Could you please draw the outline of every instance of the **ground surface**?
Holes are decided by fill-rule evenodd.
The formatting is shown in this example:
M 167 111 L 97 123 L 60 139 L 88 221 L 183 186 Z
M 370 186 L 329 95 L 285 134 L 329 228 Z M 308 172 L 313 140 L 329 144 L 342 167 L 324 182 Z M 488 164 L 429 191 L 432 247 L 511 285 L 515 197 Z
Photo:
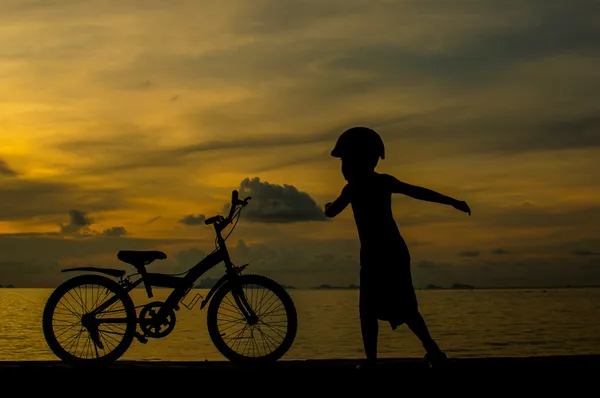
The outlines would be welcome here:
M 121 392 L 125 389 L 171 395 L 174 389 L 187 391 L 191 388 L 212 392 L 216 388 L 232 392 L 241 388 L 244 392 L 260 390 L 265 393 L 274 389 L 281 396 L 298 395 L 303 391 L 318 391 L 332 388 L 339 393 L 343 390 L 353 390 L 366 387 L 384 392 L 396 388 L 401 392 L 410 385 L 411 392 L 414 388 L 462 390 L 459 393 L 475 392 L 480 396 L 491 396 L 494 391 L 505 388 L 514 391 L 562 391 L 572 393 L 579 389 L 583 391 L 598 385 L 598 372 L 600 368 L 600 355 L 583 356 L 555 356 L 516 358 L 491 358 L 449 359 L 446 368 L 430 369 L 420 359 L 383 359 L 374 371 L 355 370 L 358 360 L 328 360 L 280 361 L 267 367 L 238 367 L 229 362 L 149 362 L 119 361 L 108 367 L 100 369 L 73 368 L 57 361 L 0 362 L 0 379 L 3 385 L 17 383 L 26 388 L 56 389 L 71 386 L 65 392 L 75 393 L 85 386 L 86 391 L 98 391 L 109 388 Z

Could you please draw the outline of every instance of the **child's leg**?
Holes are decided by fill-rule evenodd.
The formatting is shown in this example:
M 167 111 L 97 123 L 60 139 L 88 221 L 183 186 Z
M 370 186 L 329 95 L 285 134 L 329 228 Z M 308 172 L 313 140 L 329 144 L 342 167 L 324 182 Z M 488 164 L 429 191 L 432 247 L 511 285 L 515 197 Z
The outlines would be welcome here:
M 366 356 L 368 361 L 376 361 L 377 357 L 378 329 L 378 319 L 372 313 L 364 303 L 360 307 L 360 315 L 362 338 Z
M 378 318 L 373 310 L 374 290 L 375 287 L 370 274 L 363 268 L 361 268 L 360 277 L 359 304 L 359 313 L 361 325 L 361 331 L 365 353 L 368 361 L 376 361 L 377 357 L 378 327 Z
M 421 314 L 418 311 L 411 316 L 411 317 L 407 319 L 406 323 L 412 332 L 419 338 L 427 352 L 436 352 L 440 351 L 438 346 L 431 336 L 427 326 Z

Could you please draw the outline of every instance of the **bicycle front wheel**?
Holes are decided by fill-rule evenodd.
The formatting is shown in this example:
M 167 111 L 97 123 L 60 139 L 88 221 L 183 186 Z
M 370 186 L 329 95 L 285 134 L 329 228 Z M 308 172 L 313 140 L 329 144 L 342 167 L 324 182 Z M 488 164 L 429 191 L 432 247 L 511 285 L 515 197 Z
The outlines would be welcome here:
M 63 361 L 71 365 L 105 365 L 113 362 L 124 354 L 132 342 L 136 327 L 136 313 L 134 304 L 127 292 L 117 283 L 105 277 L 97 275 L 81 275 L 68 280 L 55 289 L 47 301 L 43 315 L 43 332 L 48 345 L 54 354 Z M 106 303 L 110 304 L 102 312 L 92 313 Z
M 297 332 L 297 311 L 291 298 L 283 287 L 269 278 L 257 275 L 242 275 L 222 286 L 216 293 L 210 303 L 207 313 L 207 324 L 210 337 L 214 344 L 221 354 L 232 362 L 245 363 L 259 363 L 272 362 L 281 358 L 291 347 Z M 248 305 L 257 316 L 254 322 L 248 322 L 238 304 L 240 299 Z M 243 298 L 238 296 L 236 301 L 235 293 L 242 293 Z

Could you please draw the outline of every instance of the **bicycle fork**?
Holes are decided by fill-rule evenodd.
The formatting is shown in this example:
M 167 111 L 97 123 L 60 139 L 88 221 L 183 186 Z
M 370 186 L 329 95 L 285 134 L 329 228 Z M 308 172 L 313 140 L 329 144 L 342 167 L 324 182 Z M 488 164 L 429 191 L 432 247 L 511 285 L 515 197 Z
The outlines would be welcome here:
M 234 300 L 244 316 L 249 325 L 256 325 L 258 322 L 258 317 L 251 307 L 246 298 L 246 296 L 243 291 L 239 286 L 233 286 L 231 290 Z

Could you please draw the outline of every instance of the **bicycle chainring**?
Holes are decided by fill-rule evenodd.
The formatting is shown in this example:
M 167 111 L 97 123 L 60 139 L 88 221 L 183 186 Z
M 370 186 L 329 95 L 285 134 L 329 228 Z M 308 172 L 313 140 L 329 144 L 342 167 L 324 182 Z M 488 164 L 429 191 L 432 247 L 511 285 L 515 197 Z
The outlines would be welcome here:
M 161 338 L 170 334 L 174 329 L 176 322 L 175 312 L 171 310 L 166 319 L 158 325 L 153 325 L 153 323 L 159 310 L 163 307 L 165 303 L 156 301 L 157 302 L 152 302 L 143 306 L 139 316 L 140 320 L 139 321 L 141 330 L 143 331 L 146 337 L 157 338 Z

